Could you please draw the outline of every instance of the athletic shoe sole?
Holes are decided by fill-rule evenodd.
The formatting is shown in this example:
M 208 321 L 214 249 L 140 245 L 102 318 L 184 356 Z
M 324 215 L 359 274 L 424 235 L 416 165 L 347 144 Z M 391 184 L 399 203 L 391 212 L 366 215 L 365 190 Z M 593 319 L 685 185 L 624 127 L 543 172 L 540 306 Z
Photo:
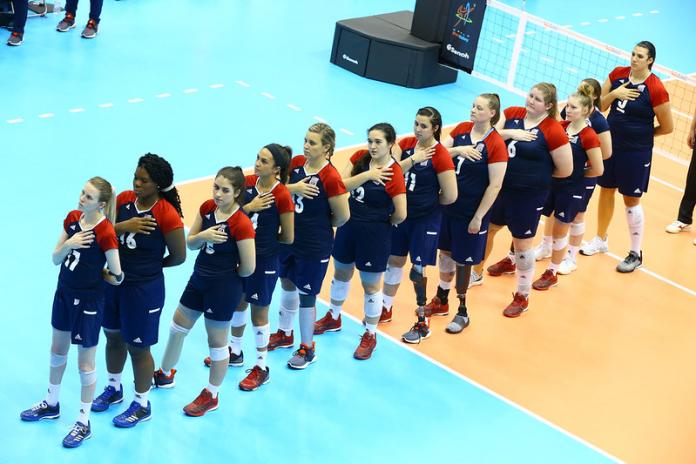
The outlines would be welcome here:
M 189 414 L 188 412 L 184 411 L 184 414 L 189 417 L 201 417 L 207 413 L 218 409 L 219 405 L 217 405 L 199 414 Z
M 77 25 L 73 24 L 72 25 L 65 29 L 59 29 L 57 26 L 56 31 L 61 32 L 68 32 L 70 30 L 75 28 L 76 26 Z
M 130 428 L 134 427 L 139 423 L 147 421 L 151 419 L 151 414 L 147 416 L 131 423 L 118 423 L 112 420 L 112 423 L 118 428 Z
M 20 417 L 22 421 L 29 422 L 34 422 L 39 421 L 45 419 L 56 419 L 60 417 L 60 413 L 53 415 L 46 415 L 36 418 L 26 418 Z
M 156 387 L 154 388 L 163 389 L 169 389 L 174 387 L 175 385 L 175 381 L 174 381 L 171 383 L 163 385 L 159 385 L 153 382 L 153 385 Z
M 618 266 L 617 265 L 616 271 L 620 273 L 630 273 L 635 271 L 643 266 L 642 263 L 632 269 L 628 270 L 622 270 L 618 268 Z
M 433 331 L 429 331 L 425 336 L 421 336 L 418 340 L 411 341 L 406 339 L 402 336 L 402 340 L 406 343 L 413 344 L 417 344 L 422 340 L 424 340 L 430 337 L 432 332 Z
M 250 392 L 258 390 L 260 387 L 269 383 L 270 379 L 266 379 L 265 381 L 260 384 L 260 385 L 254 388 L 245 388 L 240 385 L 239 384 L 239 388 L 241 391 L 245 391 Z
M 343 328 L 341 327 L 337 327 L 339 328 L 334 328 L 326 329 L 323 331 L 319 331 L 321 332 L 314 331 L 314 335 L 319 335 L 323 334 L 327 332 L 337 332 L 341 330 Z
M 301 366 L 295 366 L 291 365 L 288 361 L 287 365 L 290 369 L 297 370 L 302 370 L 304 369 L 311 364 L 312 364 L 317 360 L 317 356 L 315 355 L 313 359 L 310 361 Z
M 95 403 L 92 404 L 91 411 L 94 412 L 102 412 L 106 411 L 113 405 L 121 403 L 125 400 L 124 399 L 122 396 L 119 400 L 112 402 L 108 403 L 108 405 L 103 409 L 95 409 L 94 404 Z
M 508 315 L 504 313 L 503 314 L 505 317 L 510 318 L 516 318 L 520 316 L 521 316 L 521 314 L 529 310 L 531 308 L 527 307 L 520 312 L 516 314 L 512 315 Z

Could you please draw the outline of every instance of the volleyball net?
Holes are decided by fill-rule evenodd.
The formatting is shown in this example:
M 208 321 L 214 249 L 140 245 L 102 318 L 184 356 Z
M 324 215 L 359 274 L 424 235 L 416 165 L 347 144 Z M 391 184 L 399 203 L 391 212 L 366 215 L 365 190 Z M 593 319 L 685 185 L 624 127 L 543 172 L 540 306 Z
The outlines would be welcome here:
M 559 99 L 564 100 L 573 93 L 582 79 L 592 77 L 603 83 L 612 69 L 618 66 L 629 66 L 631 52 L 622 50 L 583 35 L 566 26 L 561 26 L 495 0 L 488 0 L 477 51 L 474 76 L 497 85 L 520 96 L 525 96 L 533 84 L 542 81 L 554 83 L 557 87 Z M 696 105 L 696 76 L 684 74 L 655 63 L 652 71 L 662 79 L 670 95 L 675 129 L 672 134 L 656 138 L 655 151 L 686 165 L 690 159 L 692 151 L 687 147 L 686 140 Z

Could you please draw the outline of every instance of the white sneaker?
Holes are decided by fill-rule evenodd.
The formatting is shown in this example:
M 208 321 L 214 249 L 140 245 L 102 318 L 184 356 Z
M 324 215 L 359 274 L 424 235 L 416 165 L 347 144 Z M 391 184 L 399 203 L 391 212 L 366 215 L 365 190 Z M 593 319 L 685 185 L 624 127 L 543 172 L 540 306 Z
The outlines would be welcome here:
M 477 286 L 482 285 L 483 281 L 483 275 L 477 273 L 472 267 L 471 274 L 468 288 L 470 288 L 474 286 Z
M 564 258 L 559 266 L 557 273 L 561 275 L 567 275 L 578 269 L 577 263 L 572 259 L 567 257 Z
M 534 248 L 534 252 L 536 260 L 537 261 L 549 258 L 552 256 L 552 248 L 543 242 Z
M 682 223 L 681 221 L 677 220 L 672 223 L 666 226 L 665 230 L 669 233 L 674 234 L 676 234 L 683 231 L 687 231 L 691 229 L 691 224 Z
M 600 237 L 596 236 L 592 240 L 581 247 L 579 251 L 582 255 L 589 256 L 599 253 L 604 253 L 608 252 L 608 239 L 603 241 Z

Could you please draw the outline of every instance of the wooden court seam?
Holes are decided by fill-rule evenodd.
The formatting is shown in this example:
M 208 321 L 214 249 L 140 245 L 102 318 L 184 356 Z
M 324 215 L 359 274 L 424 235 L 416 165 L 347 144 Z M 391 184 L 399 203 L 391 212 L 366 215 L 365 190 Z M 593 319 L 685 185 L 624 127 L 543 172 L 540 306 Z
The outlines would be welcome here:
M 565 435 L 592 450 L 617 463 L 625 463 L 620 459 L 595 445 L 529 410 L 509 399 L 455 370 L 435 359 L 396 339 L 390 335 L 377 329 L 377 333 L 403 349 L 407 350 L 473 386 L 536 420 Z M 362 327 L 362 321 L 345 310 L 340 313 Z M 329 309 L 329 303 L 322 298 L 317 297 L 317 301 Z

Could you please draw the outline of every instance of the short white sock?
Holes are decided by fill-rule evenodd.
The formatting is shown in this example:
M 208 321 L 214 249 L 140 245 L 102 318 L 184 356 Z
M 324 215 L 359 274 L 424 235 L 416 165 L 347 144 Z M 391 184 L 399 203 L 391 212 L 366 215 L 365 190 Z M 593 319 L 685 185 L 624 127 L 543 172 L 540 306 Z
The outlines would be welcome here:
M 211 393 L 213 399 L 217 398 L 219 390 L 219 386 L 215 386 L 209 383 L 207 387 L 206 386 L 207 390 Z
M 45 399 L 46 403 L 51 406 L 55 406 L 58 403 L 61 385 L 59 384 L 55 385 L 49 383 L 47 395 Z
M 241 346 L 243 338 L 241 337 L 231 336 L 229 345 L 233 355 L 239 355 L 241 352 Z
M 147 390 L 147 391 L 143 393 L 138 393 L 136 390 L 134 397 L 135 401 L 139 403 L 142 407 L 147 408 L 150 389 Z
M 340 316 L 342 308 L 342 305 L 335 305 L 332 303 L 330 303 L 330 312 L 333 319 L 333 320 L 337 320 Z
M 107 371 L 108 377 L 108 385 L 111 386 L 118 391 L 121 389 L 121 379 L 122 373 L 111 373 Z
M 89 425 L 89 420 L 92 402 L 81 402 L 80 405 L 80 412 L 79 410 L 77 421 L 85 425 Z
M 390 310 L 393 304 L 394 297 L 386 294 L 383 294 L 383 307 Z

